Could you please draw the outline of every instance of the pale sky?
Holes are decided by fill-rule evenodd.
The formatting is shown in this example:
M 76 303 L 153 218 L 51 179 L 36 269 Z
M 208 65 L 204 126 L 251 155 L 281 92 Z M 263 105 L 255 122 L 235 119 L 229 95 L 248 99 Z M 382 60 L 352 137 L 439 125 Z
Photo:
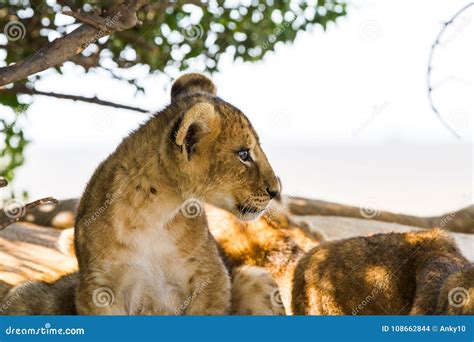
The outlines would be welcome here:
M 462 142 L 455 139 L 432 114 L 427 98 L 426 73 L 430 48 L 443 23 L 468 2 L 457 0 L 373 0 L 354 2 L 348 9 L 348 15 L 324 32 L 318 27 L 309 32 L 300 32 L 294 44 L 281 46 L 258 63 L 233 63 L 223 59 L 220 72 L 212 76 L 218 88 L 218 94 L 244 111 L 257 129 L 264 145 L 268 147 L 271 156 L 287 179 L 286 190 L 297 194 L 353 203 L 362 197 L 375 198 L 383 208 L 416 212 L 430 212 L 472 203 L 472 169 L 469 145 L 472 141 L 472 120 L 474 108 L 474 7 L 470 9 L 446 32 L 445 41 L 437 50 L 434 61 L 433 80 L 436 86 L 435 101 L 445 118 L 463 138 Z M 145 120 L 147 116 L 128 111 L 69 101 L 37 97 L 28 114 L 27 134 L 33 141 L 29 154 L 43 155 L 32 151 L 72 151 L 87 150 L 89 154 L 68 156 L 67 166 L 58 164 L 54 154 L 47 156 L 49 164 L 55 166 L 54 170 L 42 170 L 41 188 L 38 184 L 36 171 L 41 161 L 29 161 L 19 174 L 19 182 L 26 185 L 34 195 L 42 195 L 52 189 L 61 196 L 78 196 L 95 165 L 111 151 L 129 131 Z M 64 76 L 53 76 L 36 85 L 42 90 L 89 96 L 96 95 L 102 99 L 158 110 L 169 102 L 169 81 L 166 77 L 147 75 L 143 68 L 137 68 L 132 72 L 144 82 L 147 93 L 136 97 L 129 86 L 98 74 L 84 76 L 80 68 L 66 67 L 67 71 Z M 348 151 L 311 161 L 296 158 L 290 146 L 303 146 L 310 151 L 321 151 L 325 146 L 335 144 L 346 146 L 369 145 L 379 149 L 388 144 L 393 149 L 399 148 L 410 150 L 412 146 L 432 146 L 435 159 L 437 146 L 451 145 L 444 158 L 454 159 L 424 161 L 415 154 L 406 159 L 406 153 L 401 153 L 393 163 L 403 171 L 411 160 L 416 172 L 401 172 L 394 170 L 392 164 L 376 165 L 358 170 L 362 178 L 347 181 L 345 189 L 337 186 L 347 168 L 352 168 Z M 309 174 L 297 171 L 305 167 L 304 163 L 319 163 L 324 158 L 325 162 L 337 161 Z M 396 193 L 401 185 L 418 189 L 408 203 L 401 193 Z M 301 187 L 302 174 L 322 180 L 309 189 Z M 57 184 L 58 172 L 76 175 L 68 184 Z M 388 189 L 382 189 L 384 182 L 379 173 L 394 174 Z M 435 184 L 443 199 L 438 199 L 429 192 Z M 283 156 L 277 146 L 287 145 L 288 156 Z M 332 178 L 336 167 L 344 169 L 339 178 Z M 290 169 L 286 164 L 291 156 L 294 167 Z M 428 194 L 430 206 L 423 203 Z
M 356 1 L 348 8 L 349 15 L 330 27 L 325 34 L 318 26 L 310 32 L 300 32 L 294 44 L 279 47 L 277 52 L 266 56 L 264 61 L 253 64 L 222 62 L 221 72 L 213 76 L 220 96 L 239 107 L 246 113 L 257 128 L 265 142 L 378 142 L 390 140 L 427 143 L 434 142 L 448 143 L 456 142 L 431 112 L 426 95 L 426 71 L 430 47 L 443 23 L 464 5 L 466 1 L 419 0 L 415 1 L 380 0 L 376 1 Z M 30 121 L 28 132 L 36 143 L 82 143 L 90 141 L 116 142 L 146 117 L 137 113 L 85 104 L 38 97 L 29 112 Z M 434 62 L 433 79 L 436 86 L 435 100 L 446 118 L 459 132 L 464 139 L 472 139 L 472 120 L 474 105 L 474 43 L 474 7 L 466 12 L 446 34 L 446 43 L 438 48 Z M 39 89 L 83 95 L 97 95 L 101 98 L 151 109 L 159 109 L 169 102 L 169 82 L 165 77 L 147 76 L 144 70 L 136 70 L 136 76 L 145 79 L 147 94 L 134 98 L 133 90 L 125 84 L 110 80 L 103 76 L 83 76 L 80 67 L 62 76 L 52 77 L 38 85 Z

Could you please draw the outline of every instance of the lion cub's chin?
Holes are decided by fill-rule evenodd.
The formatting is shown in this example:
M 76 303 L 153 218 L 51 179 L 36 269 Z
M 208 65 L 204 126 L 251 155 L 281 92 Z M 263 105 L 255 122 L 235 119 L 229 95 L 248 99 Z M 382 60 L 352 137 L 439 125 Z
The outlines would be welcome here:
M 258 207 L 250 205 L 235 204 L 239 202 L 233 198 L 221 196 L 217 196 L 214 198 L 207 199 L 207 202 L 219 208 L 227 211 L 231 213 L 236 216 L 239 220 L 244 221 L 252 221 L 260 218 L 268 207 L 270 202 L 263 206 Z
M 257 219 L 260 218 L 265 211 L 266 210 L 262 210 L 262 211 L 255 213 L 244 213 L 238 212 L 240 213 L 236 214 L 237 218 L 241 220 L 242 221 L 252 221 Z
M 263 209 L 259 210 L 255 210 L 249 211 L 243 210 L 237 206 L 233 205 L 234 206 L 223 205 L 221 203 L 217 204 L 212 204 L 215 206 L 219 208 L 229 212 L 237 217 L 239 220 L 244 221 L 252 221 L 257 219 L 261 217 L 265 211 L 266 207 Z
M 268 204 L 266 206 L 262 208 L 237 206 L 237 211 L 233 213 L 242 221 L 250 221 L 255 220 L 261 217 L 267 208 Z

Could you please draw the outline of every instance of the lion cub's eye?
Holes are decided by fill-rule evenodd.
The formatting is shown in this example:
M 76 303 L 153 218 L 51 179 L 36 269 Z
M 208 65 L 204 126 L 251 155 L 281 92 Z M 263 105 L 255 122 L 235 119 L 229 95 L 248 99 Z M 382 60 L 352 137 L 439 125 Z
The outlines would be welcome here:
M 251 158 L 249 150 L 245 149 L 243 149 L 239 151 L 238 150 L 237 154 L 239 158 L 242 162 L 247 163 L 251 161 Z

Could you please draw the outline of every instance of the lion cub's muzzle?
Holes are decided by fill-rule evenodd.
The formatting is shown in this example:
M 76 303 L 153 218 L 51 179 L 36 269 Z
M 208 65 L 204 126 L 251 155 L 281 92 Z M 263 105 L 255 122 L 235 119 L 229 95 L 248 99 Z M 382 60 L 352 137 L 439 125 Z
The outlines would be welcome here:
M 246 221 L 249 220 L 253 220 L 257 218 L 263 214 L 265 210 L 268 206 L 271 200 L 275 196 L 265 195 L 252 195 L 242 202 L 237 204 L 237 209 L 239 214 L 239 218 Z

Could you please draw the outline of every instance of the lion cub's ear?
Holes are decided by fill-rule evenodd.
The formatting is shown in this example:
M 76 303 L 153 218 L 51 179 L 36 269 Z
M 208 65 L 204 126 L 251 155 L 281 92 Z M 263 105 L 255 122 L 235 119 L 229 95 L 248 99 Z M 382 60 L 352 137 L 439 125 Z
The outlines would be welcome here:
M 216 112 L 212 104 L 204 102 L 200 102 L 191 107 L 184 115 L 175 134 L 175 143 L 180 146 L 188 161 L 197 149 L 203 149 L 207 148 L 220 132 L 221 128 L 220 121 L 220 116 Z
M 182 76 L 177 79 L 173 85 L 171 91 L 171 100 L 174 101 L 180 97 L 186 95 L 192 95 L 198 93 L 205 93 L 213 95 L 217 94 L 216 93 L 216 87 L 210 79 L 203 75 L 196 73 L 190 73 Z

